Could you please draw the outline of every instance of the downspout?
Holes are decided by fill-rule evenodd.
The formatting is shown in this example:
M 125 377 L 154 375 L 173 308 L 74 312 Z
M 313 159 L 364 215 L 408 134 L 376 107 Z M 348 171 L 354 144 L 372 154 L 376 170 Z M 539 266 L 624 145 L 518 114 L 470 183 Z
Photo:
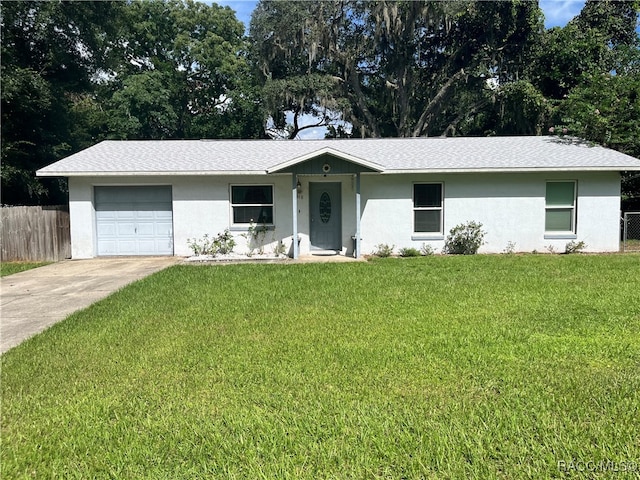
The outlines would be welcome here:
M 360 191 L 361 183 L 361 175 L 359 171 L 356 175 L 356 229 L 355 250 L 354 254 L 355 258 L 359 258 L 361 253 L 361 195 Z
M 292 231 L 293 258 L 294 259 L 298 259 L 299 255 L 298 232 L 298 224 L 297 215 L 298 209 L 297 186 L 297 177 L 295 173 L 292 173 L 292 204 L 293 208 L 292 215 L 292 222 L 293 226 Z

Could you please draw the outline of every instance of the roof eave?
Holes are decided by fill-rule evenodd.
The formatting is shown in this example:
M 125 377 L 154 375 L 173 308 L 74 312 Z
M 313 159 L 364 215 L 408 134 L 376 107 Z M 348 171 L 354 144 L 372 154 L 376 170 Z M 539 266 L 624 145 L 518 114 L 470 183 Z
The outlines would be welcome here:
M 476 168 L 444 168 L 422 169 L 392 169 L 386 170 L 381 174 L 407 174 L 430 173 L 512 173 L 553 172 L 605 172 L 640 171 L 640 166 L 621 166 L 607 167 L 601 166 L 599 167 L 529 167 L 525 168 L 521 167 L 513 168 L 494 167 Z
M 475 168 L 441 168 L 419 169 L 393 169 L 383 170 L 375 169 L 374 173 L 379 173 L 387 175 L 394 174 L 425 174 L 458 173 L 520 173 L 543 172 L 605 172 L 640 171 L 640 166 L 620 165 L 622 166 L 574 167 L 551 167 L 505 168 L 497 167 Z M 248 170 L 182 171 L 47 171 L 39 170 L 35 173 L 37 177 L 82 177 L 93 176 L 97 177 L 110 176 L 138 176 L 142 177 L 155 176 L 213 176 L 218 175 L 227 176 L 236 175 L 241 176 L 275 174 L 280 173 L 281 168 L 265 170 Z
M 194 176 L 233 175 L 267 175 L 265 170 L 236 170 L 196 171 L 43 171 L 39 170 L 35 173 L 37 177 L 80 177 L 95 176 L 99 177 L 104 176 L 140 176 L 144 177 L 149 176 Z

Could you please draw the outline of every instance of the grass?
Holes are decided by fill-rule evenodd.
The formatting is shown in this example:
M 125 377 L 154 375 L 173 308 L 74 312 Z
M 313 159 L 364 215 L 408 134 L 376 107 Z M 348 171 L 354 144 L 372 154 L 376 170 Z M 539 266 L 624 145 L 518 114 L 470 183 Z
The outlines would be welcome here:
M 623 241 L 621 250 L 624 250 L 626 246 L 626 251 L 640 251 L 640 239 L 628 239 L 625 244 Z
M 6 276 L 50 264 L 52 262 L 0 262 L 0 276 Z
M 640 467 L 640 263 L 635 255 L 512 255 L 387 259 L 351 264 L 176 266 L 131 285 L 5 354 L 2 358 L 2 478 L 375 478 L 491 479 L 496 478 L 606 478 L 614 472 L 588 470 L 602 460 Z M 635 478 L 636 472 L 618 472 L 615 478 Z

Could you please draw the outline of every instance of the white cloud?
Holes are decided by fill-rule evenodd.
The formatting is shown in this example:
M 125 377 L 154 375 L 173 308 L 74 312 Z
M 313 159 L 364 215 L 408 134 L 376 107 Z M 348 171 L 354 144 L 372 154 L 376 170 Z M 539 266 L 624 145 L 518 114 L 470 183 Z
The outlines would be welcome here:
M 540 0 L 539 4 L 545 15 L 545 27 L 550 28 L 556 26 L 564 26 L 569 21 L 580 13 L 585 4 L 585 0 Z

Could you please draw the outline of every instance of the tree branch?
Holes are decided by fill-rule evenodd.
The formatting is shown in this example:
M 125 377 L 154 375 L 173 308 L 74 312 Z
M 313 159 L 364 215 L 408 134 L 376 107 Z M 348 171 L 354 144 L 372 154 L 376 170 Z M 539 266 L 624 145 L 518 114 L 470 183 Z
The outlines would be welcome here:
M 447 81 L 440 89 L 433 99 L 428 103 L 420 117 L 413 131 L 412 136 L 417 137 L 421 135 L 427 124 L 427 120 L 439 109 L 441 105 L 450 93 L 451 90 L 455 83 L 465 75 L 464 69 L 462 68 L 447 80 Z
M 455 135 L 455 130 L 457 127 L 458 123 L 468 116 L 476 113 L 482 108 L 487 105 L 491 101 L 488 99 L 483 99 L 475 104 L 469 109 L 462 112 L 452 121 L 450 123 L 444 131 L 443 130 L 442 136 L 448 136 L 451 134 Z
M 363 114 L 368 125 L 372 137 L 377 138 L 381 137 L 381 135 L 378 124 L 373 115 L 368 108 L 365 102 L 363 93 L 360 87 L 360 80 L 357 74 L 356 69 L 352 67 L 349 72 L 349 83 L 353 90 L 356 103 L 358 107 Z

